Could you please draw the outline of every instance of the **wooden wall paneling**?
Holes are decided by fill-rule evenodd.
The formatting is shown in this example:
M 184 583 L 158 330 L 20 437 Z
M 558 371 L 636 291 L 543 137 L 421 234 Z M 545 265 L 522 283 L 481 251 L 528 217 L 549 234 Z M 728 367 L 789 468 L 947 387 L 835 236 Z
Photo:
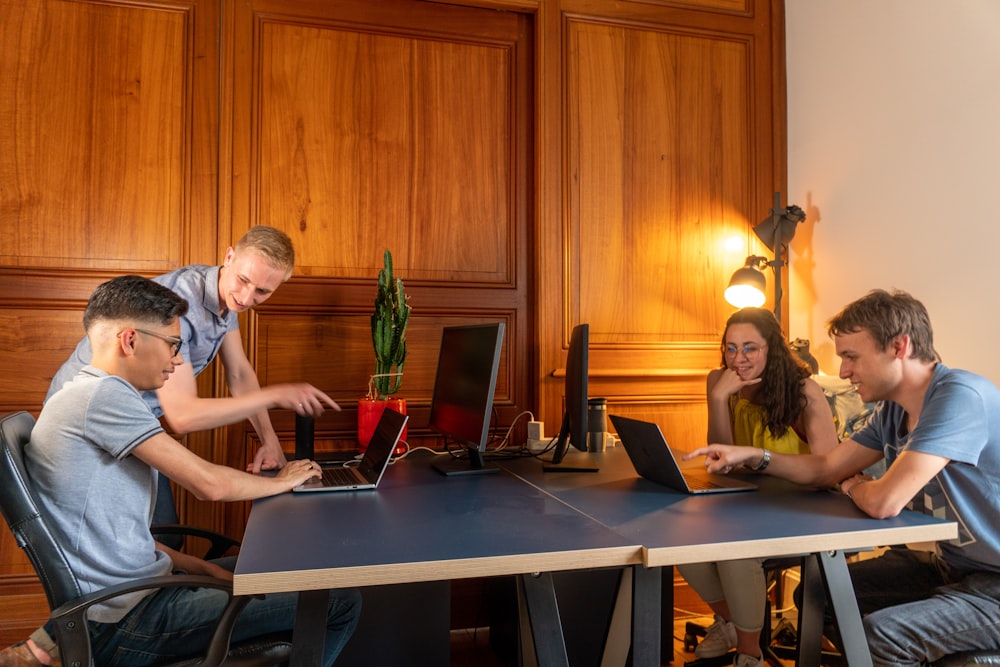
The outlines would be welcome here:
M 256 326 L 267 346 L 261 348 L 257 361 L 258 375 L 265 385 L 307 380 L 332 396 L 342 407 L 342 412 L 327 411 L 317 422 L 317 434 L 326 433 L 351 440 L 351 449 L 356 448 L 356 402 L 366 395 L 374 361 L 370 340 L 370 311 L 340 312 L 328 315 L 307 315 L 300 313 L 267 312 L 258 317 Z M 426 427 L 438 360 L 442 328 L 446 326 L 481 323 L 504 322 L 507 331 L 517 331 L 516 311 L 480 309 L 476 311 L 440 310 L 427 312 L 426 308 L 419 318 L 412 320 L 408 330 L 408 355 L 399 397 L 407 399 L 407 409 L 412 418 L 407 430 L 412 441 L 427 434 Z M 518 379 L 513 369 L 522 364 L 520 345 L 505 336 L 495 396 L 496 407 L 510 412 L 521 398 Z M 294 441 L 294 415 L 275 411 L 275 424 Z
M 158 274 L 191 261 L 216 261 L 218 91 L 218 3 L 207 0 L 87 2 L 0 0 L 0 159 L 0 322 L 4 331 L 0 359 L 0 411 L 26 409 L 37 415 L 52 376 L 82 336 L 81 313 L 90 294 L 100 282 L 124 273 Z M 11 568 L 30 573 L 28 563 L 3 528 L 0 549 L 0 596 L 20 589 L 19 579 L 5 575 Z
M 562 106 L 544 107 L 562 118 L 564 175 L 558 205 L 543 200 L 539 207 L 558 216 L 543 233 L 540 256 L 562 258 L 561 266 L 541 263 L 539 321 L 561 328 L 560 347 L 541 346 L 544 420 L 558 420 L 562 398 L 559 378 L 543 371 L 562 366 L 570 328 L 579 322 L 590 322 L 591 395 L 645 396 L 650 376 L 700 378 L 702 397 L 704 374 L 718 363 L 718 339 L 730 310 L 721 297 L 727 278 L 747 254 L 760 250 L 749 238 L 749 226 L 766 214 L 772 185 L 785 177 L 776 175 L 773 136 L 784 129 L 772 119 L 774 54 L 783 48 L 769 24 L 774 7 L 766 3 L 731 4 L 725 12 L 719 3 L 698 3 L 704 11 L 691 11 L 674 2 L 605 3 L 598 0 L 561 0 L 561 44 L 546 53 L 559 52 Z M 728 237 L 747 240 L 737 250 L 723 250 Z M 667 385 L 661 401 L 672 401 L 678 388 Z M 554 187 L 541 190 L 552 198 Z
M 749 159 L 752 130 L 748 104 L 749 60 L 746 45 L 732 40 L 570 21 L 570 52 L 578 55 L 568 81 L 571 185 L 569 234 L 572 247 L 579 249 L 571 266 L 578 318 L 590 321 L 592 343 L 658 342 L 668 340 L 704 340 L 714 338 L 724 309 L 717 303 L 718 284 L 701 276 L 721 276 L 730 267 L 716 263 L 717 229 L 711 222 L 748 211 L 753 170 Z M 598 183 L 618 184 L 598 190 Z
M 192 91 L 206 82 L 194 80 L 195 72 L 214 78 L 210 63 L 214 41 L 197 31 L 217 25 L 210 7 L 189 3 L 31 2 L 2 0 L 4 54 L 0 58 L 0 118 L 6 119 L 0 132 L 0 176 L 6 185 L 0 192 L 0 208 L 4 213 L 5 242 L 0 253 L 0 263 L 5 266 L 160 273 L 182 264 L 187 250 L 185 243 L 191 212 L 214 217 L 214 177 L 204 181 L 196 196 L 191 192 L 193 164 L 211 170 L 214 118 L 193 130 L 193 118 L 204 118 L 206 110 L 195 107 Z M 196 98 L 211 107 L 217 97 Z M 209 14 L 205 22 L 194 20 L 202 12 Z
M 289 233 L 297 247 L 297 277 L 249 317 L 248 348 L 263 384 L 302 378 L 330 391 L 346 410 L 326 417 L 335 444 L 355 430 L 354 403 L 365 394 L 372 364 L 369 319 L 384 247 L 392 250 L 396 275 L 404 280 L 412 309 L 408 338 L 410 351 L 402 392 L 411 411 L 410 437 L 425 427 L 441 326 L 499 319 L 506 321 L 505 358 L 517 362 L 496 398 L 503 419 L 534 404 L 528 370 L 530 362 L 531 168 L 532 35 L 526 18 L 515 14 L 431 4 L 391 1 L 377 4 L 355 0 L 319 3 L 257 0 L 235 6 L 233 113 L 233 220 L 274 224 Z M 243 456 L 246 427 L 231 436 L 231 456 Z

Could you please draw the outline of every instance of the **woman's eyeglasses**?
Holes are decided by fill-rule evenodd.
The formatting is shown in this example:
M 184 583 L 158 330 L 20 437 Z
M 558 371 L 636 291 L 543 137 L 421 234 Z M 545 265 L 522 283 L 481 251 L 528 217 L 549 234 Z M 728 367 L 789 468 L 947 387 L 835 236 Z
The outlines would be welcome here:
M 742 346 L 738 346 L 733 344 L 727 344 L 723 349 L 725 356 L 731 358 L 736 358 L 741 351 L 746 360 L 752 361 L 757 358 L 766 345 L 746 344 Z

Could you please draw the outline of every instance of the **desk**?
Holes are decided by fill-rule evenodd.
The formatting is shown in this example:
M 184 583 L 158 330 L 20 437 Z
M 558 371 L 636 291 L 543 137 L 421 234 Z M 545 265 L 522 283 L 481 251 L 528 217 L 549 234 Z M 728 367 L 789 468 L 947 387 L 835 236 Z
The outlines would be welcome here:
M 322 637 L 326 592 L 330 588 L 519 574 L 540 665 L 565 665 L 567 660 L 550 576 L 530 574 L 629 565 L 633 581 L 633 664 L 645 667 L 659 665 L 660 567 L 690 562 L 808 553 L 834 593 L 834 610 L 850 648 L 847 656 L 852 667 L 871 666 L 842 551 L 903 542 L 951 539 L 958 533 L 955 524 L 907 512 L 894 519 L 877 520 L 866 517 L 845 497 L 827 492 L 796 489 L 765 476 L 761 492 L 694 497 L 678 494 L 636 477 L 624 452 L 617 448 L 600 456 L 601 473 L 542 473 L 540 462 L 530 458 L 503 462 L 501 474 L 446 478 L 430 468 L 428 457 L 418 455 L 391 466 L 377 492 L 283 495 L 254 502 L 234 576 L 235 594 L 301 591 L 295 632 Z M 316 664 L 315 647 L 311 641 L 295 643 L 297 664 Z
M 956 538 L 958 525 L 908 511 L 892 519 L 876 520 L 865 515 L 844 495 L 827 491 L 805 489 L 769 476 L 746 475 L 761 486 L 758 491 L 694 496 L 678 493 L 638 477 L 622 447 L 593 455 L 600 466 L 600 473 L 543 473 L 540 462 L 522 458 L 502 464 L 533 487 L 556 497 L 630 541 L 643 543 L 643 564 L 649 568 L 730 559 L 811 554 L 803 569 L 806 609 L 812 612 L 803 619 L 800 666 L 818 665 L 823 621 L 816 612 L 824 594 L 819 584 L 825 582 L 831 594 L 834 611 L 845 645 L 845 656 L 851 666 L 870 667 L 871 663 L 843 552 L 910 542 Z M 660 613 L 658 607 L 643 613 Z
M 254 502 L 234 574 L 234 594 L 301 591 L 295 632 L 322 637 L 327 589 L 506 575 L 520 576 L 540 664 L 567 664 L 561 633 L 550 577 L 534 573 L 642 564 L 642 546 L 591 520 L 555 498 L 503 471 L 495 475 L 446 477 L 430 468 L 430 457 L 420 452 L 390 467 L 376 492 L 284 494 Z M 293 664 L 318 664 L 315 641 L 295 642 Z

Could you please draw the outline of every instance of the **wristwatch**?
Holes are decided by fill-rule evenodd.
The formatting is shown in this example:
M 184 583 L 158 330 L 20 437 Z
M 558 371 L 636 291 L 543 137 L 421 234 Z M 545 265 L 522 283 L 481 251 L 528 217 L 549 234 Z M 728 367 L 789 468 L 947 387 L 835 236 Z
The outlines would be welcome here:
M 770 462 L 771 458 L 771 453 L 768 449 L 763 449 L 763 455 L 761 461 L 755 466 L 745 466 L 756 472 L 761 472 L 765 470 L 768 466 Z

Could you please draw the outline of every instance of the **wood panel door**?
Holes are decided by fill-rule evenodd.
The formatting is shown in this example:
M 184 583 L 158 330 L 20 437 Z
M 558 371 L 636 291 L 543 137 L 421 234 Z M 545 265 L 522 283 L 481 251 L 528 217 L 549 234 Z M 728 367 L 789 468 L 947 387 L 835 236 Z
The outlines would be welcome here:
M 546 28 L 558 22 L 562 39 L 542 53 L 542 58 L 560 61 L 560 99 L 542 103 L 546 119 L 558 106 L 560 123 L 543 125 L 540 144 L 559 153 L 564 172 L 556 182 L 551 171 L 541 173 L 542 208 L 558 223 L 540 227 L 540 256 L 557 260 L 539 263 L 539 327 L 551 334 L 540 341 L 540 386 L 547 427 L 558 411 L 562 395 L 562 368 L 572 326 L 590 323 L 589 395 L 608 397 L 609 411 L 659 422 L 673 443 L 693 448 L 705 438 L 704 380 L 708 370 L 720 364 L 719 337 L 731 309 L 721 296 L 729 278 L 749 254 L 766 254 L 766 249 L 751 240 L 750 227 L 767 216 L 773 189 L 784 180 L 783 157 L 779 157 L 784 118 L 775 105 L 783 90 L 775 59 L 780 52 L 781 3 L 756 0 L 698 3 L 648 2 L 620 3 L 614 7 L 590 0 L 561 0 L 559 17 L 547 16 Z
M 531 384 L 532 146 L 533 34 L 530 15 L 420 2 L 389 0 L 246 0 L 236 4 L 232 40 L 233 91 L 231 100 L 232 172 L 231 223 L 234 231 L 259 222 L 277 226 L 290 234 L 297 248 L 296 277 L 249 317 L 247 338 L 262 384 L 306 380 L 329 392 L 345 409 L 323 416 L 316 427 L 319 450 L 355 448 L 356 402 L 365 395 L 374 364 L 369 323 L 384 248 L 392 251 L 396 274 L 403 279 L 412 309 L 408 333 L 408 354 L 400 396 L 407 399 L 410 444 L 442 444 L 426 429 L 442 327 L 500 320 L 507 324 L 495 403 L 497 434 L 535 402 Z M 252 430 L 236 426 L 231 431 L 230 463 L 238 466 L 255 446 Z M 289 413 L 271 417 L 292 450 L 293 416 Z

